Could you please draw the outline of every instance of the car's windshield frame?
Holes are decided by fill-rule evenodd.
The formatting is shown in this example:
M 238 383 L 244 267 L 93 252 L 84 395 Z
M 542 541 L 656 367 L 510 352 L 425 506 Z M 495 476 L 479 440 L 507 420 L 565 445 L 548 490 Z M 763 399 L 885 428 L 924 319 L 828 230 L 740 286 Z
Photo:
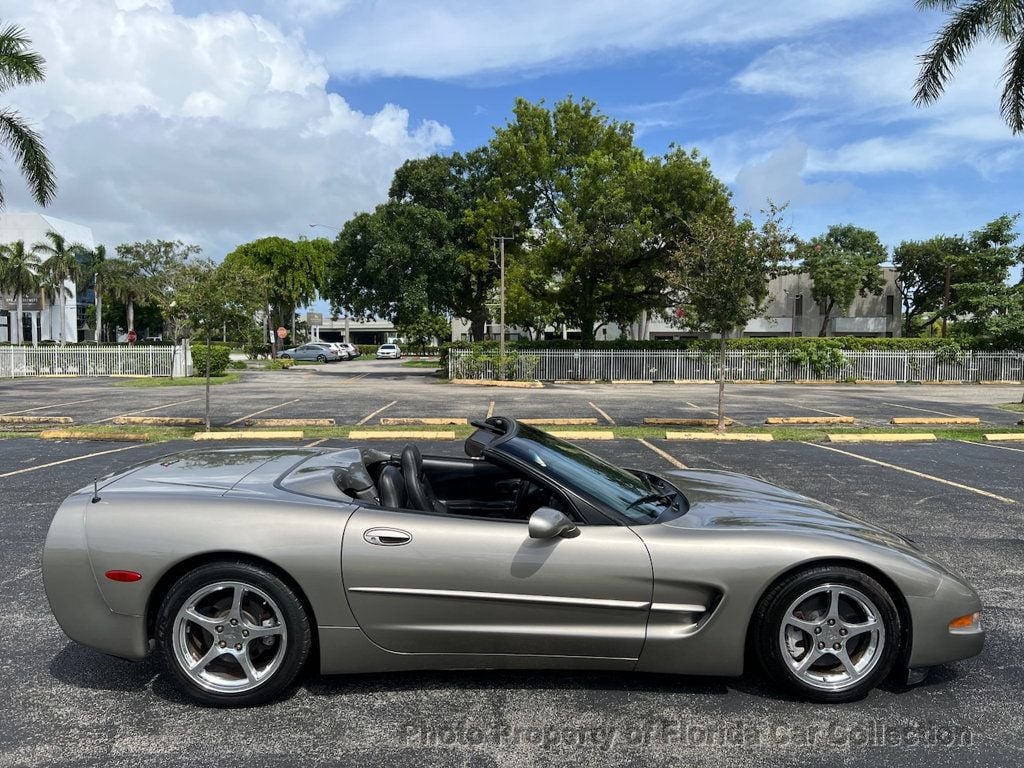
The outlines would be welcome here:
M 509 423 L 506 438 L 493 441 L 485 450 L 503 454 L 535 469 L 556 482 L 569 488 L 611 512 L 616 518 L 628 525 L 642 525 L 663 522 L 686 513 L 688 506 L 685 497 L 679 489 L 664 478 L 647 472 L 633 472 L 615 465 L 575 445 L 527 425 Z M 663 499 L 645 501 L 641 500 L 652 495 L 671 496 Z

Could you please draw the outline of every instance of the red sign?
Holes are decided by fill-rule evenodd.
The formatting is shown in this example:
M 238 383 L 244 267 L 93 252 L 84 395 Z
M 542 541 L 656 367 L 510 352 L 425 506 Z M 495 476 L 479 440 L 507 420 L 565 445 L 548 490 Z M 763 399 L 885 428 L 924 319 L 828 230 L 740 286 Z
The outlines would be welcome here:
M 134 344 L 137 340 L 137 332 L 133 329 L 128 331 L 127 340 L 129 344 Z
M 288 334 L 288 330 L 284 327 L 279 327 L 276 332 L 279 339 L 284 339 Z

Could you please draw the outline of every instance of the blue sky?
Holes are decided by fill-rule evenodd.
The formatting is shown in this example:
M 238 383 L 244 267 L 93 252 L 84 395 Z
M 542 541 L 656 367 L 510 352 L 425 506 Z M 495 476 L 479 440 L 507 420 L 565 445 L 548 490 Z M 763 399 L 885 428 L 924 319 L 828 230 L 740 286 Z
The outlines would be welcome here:
M 311 221 L 335 225 L 383 200 L 393 169 L 408 157 L 477 147 L 506 119 L 516 96 L 555 101 L 569 94 L 591 97 L 607 115 L 636 123 L 638 142 L 649 153 L 665 152 L 670 143 L 699 148 L 734 191 L 738 208 L 758 211 L 767 197 L 790 202 L 789 217 L 796 233 L 810 237 L 833 223 L 850 222 L 876 230 L 891 247 L 903 239 L 967 231 L 1021 205 L 1024 138 L 1011 136 L 997 113 L 1002 50 L 987 45 L 975 52 L 942 102 L 923 110 L 910 105 L 916 54 L 925 48 L 942 17 L 916 11 L 911 0 L 731 1 L 715 5 L 687 0 L 482 3 L 465 0 L 246 0 L 56 0 L 46 3 L 0 0 L 0 18 L 22 24 L 51 65 L 46 84 L 11 92 L 12 102 L 39 125 L 55 157 L 62 187 L 53 214 L 92 226 L 102 242 L 173 236 L 199 243 L 216 259 L 240 242 L 267 234 L 304 235 Z M 7 180 L 10 209 L 32 208 L 19 183 Z

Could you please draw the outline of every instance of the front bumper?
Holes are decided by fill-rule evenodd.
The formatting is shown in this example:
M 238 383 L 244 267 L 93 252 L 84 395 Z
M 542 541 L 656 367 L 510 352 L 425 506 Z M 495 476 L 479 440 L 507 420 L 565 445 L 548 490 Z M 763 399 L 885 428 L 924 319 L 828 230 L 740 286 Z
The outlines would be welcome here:
M 949 624 L 954 618 L 981 611 L 981 602 L 974 590 L 968 586 L 948 577 L 944 577 L 933 597 L 906 596 L 912 619 L 913 640 L 908 666 L 912 668 L 933 666 L 973 657 L 980 653 L 984 645 L 985 633 L 981 628 L 969 631 L 950 630 Z

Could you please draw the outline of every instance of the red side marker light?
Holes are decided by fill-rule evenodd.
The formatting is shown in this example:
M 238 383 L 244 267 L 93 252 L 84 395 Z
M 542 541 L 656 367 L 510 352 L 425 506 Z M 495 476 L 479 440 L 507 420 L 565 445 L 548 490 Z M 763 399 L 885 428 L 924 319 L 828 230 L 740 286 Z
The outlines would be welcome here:
M 129 570 L 110 570 L 105 573 L 107 579 L 117 582 L 136 582 L 141 580 L 142 576 L 140 573 Z

